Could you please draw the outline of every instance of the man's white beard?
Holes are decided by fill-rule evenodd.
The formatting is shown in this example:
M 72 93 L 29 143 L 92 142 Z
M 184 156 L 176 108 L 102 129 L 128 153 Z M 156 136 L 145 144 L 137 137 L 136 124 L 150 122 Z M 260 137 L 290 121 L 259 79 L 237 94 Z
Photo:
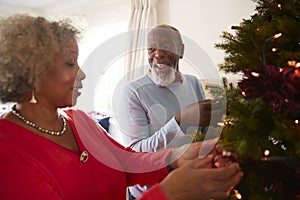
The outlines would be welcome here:
M 175 81 L 176 77 L 176 70 L 174 68 L 170 67 L 169 66 L 169 70 L 163 73 L 157 73 L 155 69 L 156 66 L 154 65 L 153 69 L 151 71 L 152 80 L 153 80 L 155 84 L 163 87 L 167 86 Z

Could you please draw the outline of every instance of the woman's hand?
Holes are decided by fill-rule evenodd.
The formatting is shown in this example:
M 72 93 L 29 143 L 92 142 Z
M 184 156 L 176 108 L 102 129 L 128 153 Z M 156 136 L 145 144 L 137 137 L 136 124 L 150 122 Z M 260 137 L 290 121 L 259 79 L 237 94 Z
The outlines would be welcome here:
M 173 150 L 170 159 L 171 166 L 173 169 L 177 168 L 181 166 L 186 162 L 194 159 L 198 157 L 203 157 L 209 154 L 212 154 L 214 158 L 216 156 L 220 154 L 216 148 L 216 143 L 218 142 L 218 138 L 215 139 L 205 140 L 206 141 L 191 143 L 192 144 L 187 144 Z M 213 161 L 212 162 L 204 166 L 205 167 L 210 167 L 210 168 L 215 166 L 215 165 Z
M 231 190 L 240 180 L 243 174 L 240 169 L 238 163 L 232 163 L 227 166 L 220 168 L 205 168 L 205 166 L 209 166 L 213 161 L 214 157 L 212 154 L 203 158 L 197 158 L 187 161 L 178 168 L 171 172 L 160 184 L 161 188 L 168 198 L 170 200 L 184 200 L 188 199 L 190 200 L 199 199 L 208 200 L 214 198 L 225 198 L 229 195 Z

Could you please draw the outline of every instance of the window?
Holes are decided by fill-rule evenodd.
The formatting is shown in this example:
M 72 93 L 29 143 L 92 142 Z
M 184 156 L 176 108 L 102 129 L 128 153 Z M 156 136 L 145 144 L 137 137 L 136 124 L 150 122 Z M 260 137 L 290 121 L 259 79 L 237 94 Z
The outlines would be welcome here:
M 95 111 L 100 112 L 106 114 L 112 114 L 112 101 L 114 90 L 120 79 L 122 79 L 124 73 L 123 70 L 120 70 L 124 64 L 123 57 L 119 58 L 114 58 L 108 67 L 101 75 L 97 80 L 96 91 L 94 95 L 94 101 L 86 102 L 87 103 L 95 102 L 94 103 L 93 107 Z M 127 30 L 127 21 L 118 23 L 102 26 L 89 29 L 91 30 L 87 34 L 83 39 L 81 45 L 79 44 L 80 51 L 79 60 L 79 64 L 82 65 L 89 55 L 98 47 L 103 43 L 108 40 L 115 36 L 124 32 Z M 85 85 L 84 87 L 90 87 Z M 101 56 L 106 56 L 104 55 L 98 55 Z M 99 62 L 101 59 L 99 57 Z

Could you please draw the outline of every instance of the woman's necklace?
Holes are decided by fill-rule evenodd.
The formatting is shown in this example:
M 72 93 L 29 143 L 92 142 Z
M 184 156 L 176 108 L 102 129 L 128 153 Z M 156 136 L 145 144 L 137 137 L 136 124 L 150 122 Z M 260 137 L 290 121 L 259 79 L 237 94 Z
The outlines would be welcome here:
M 67 123 L 65 118 L 60 113 L 61 120 L 62 118 L 63 126 L 61 131 L 54 131 L 48 130 L 38 126 L 34 123 L 26 119 L 16 110 L 16 106 L 15 104 L 12 108 L 12 113 L 20 119 L 25 123 L 30 126 L 44 133 L 48 133 L 47 134 L 60 136 L 64 134 L 66 130 Z

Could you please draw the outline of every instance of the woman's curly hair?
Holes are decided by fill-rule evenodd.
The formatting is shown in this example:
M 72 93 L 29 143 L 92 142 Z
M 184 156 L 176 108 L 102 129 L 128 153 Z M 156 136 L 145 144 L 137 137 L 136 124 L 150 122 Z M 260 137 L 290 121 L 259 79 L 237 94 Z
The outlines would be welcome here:
M 9 17 L 0 19 L 0 92 L 0 100 L 2 103 L 11 102 L 20 102 L 25 100 L 26 96 L 32 92 L 32 90 L 38 90 L 39 81 L 42 81 L 48 68 L 52 66 L 56 55 L 65 51 L 65 43 L 71 39 L 79 39 L 81 31 L 73 26 L 68 19 L 53 22 L 42 17 L 35 17 L 25 14 L 17 14 Z

